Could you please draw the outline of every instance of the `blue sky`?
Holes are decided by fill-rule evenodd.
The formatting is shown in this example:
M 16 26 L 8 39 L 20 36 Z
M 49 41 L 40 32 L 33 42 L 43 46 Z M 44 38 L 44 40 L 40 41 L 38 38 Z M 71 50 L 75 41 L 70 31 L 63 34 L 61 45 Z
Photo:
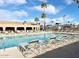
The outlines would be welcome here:
M 47 16 L 46 21 L 48 22 L 52 21 L 57 22 L 66 23 L 67 21 L 71 21 L 73 23 L 78 24 L 79 22 L 79 15 L 78 17 L 79 13 L 79 10 L 75 2 L 72 1 L 74 0 L 0 0 L 0 20 L 3 21 L 23 21 L 21 22 L 26 21 L 32 21 L 30 22 L 34 21 L 34 18 L 37 17 L 40 19 L 40 23 L 41 21 L 42 23 L 43 19 L 41 19 L 42 10 L 40 6 L 42 2 L 43 1 L 47 3 L 47 7 L 46 12 Z M 63 16 L 66 15 L 64 20 L 63 21 Z

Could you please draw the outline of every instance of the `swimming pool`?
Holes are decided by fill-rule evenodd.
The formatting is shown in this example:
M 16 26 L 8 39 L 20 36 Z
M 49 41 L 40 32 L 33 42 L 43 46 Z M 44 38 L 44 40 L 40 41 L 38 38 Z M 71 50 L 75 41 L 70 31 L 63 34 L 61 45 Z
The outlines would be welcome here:
M 13 47 L 17 46 L 23 43 L 28 43 L 34 40 L 47 40 L 55 36 L 56 34 L 57 39 L 63 35 L 61 34 L 50 33 L 47 33 L 43 34 L 39 34 L 26 36 L 22 35 L 13 37 L 6 37 L 0 38 L 0 49 Z

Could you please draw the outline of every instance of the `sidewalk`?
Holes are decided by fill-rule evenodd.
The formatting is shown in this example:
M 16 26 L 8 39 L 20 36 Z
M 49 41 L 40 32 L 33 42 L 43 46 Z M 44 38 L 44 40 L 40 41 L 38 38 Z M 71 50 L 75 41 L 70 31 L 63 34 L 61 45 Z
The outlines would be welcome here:
M 21 52 L 18 51 L 17 47 L 11 47 L 13 48 L 8 48 L 5 50 L 1 49 L 3 50 L 0 50 L 0 58 L 24 58 L 21 53 Z

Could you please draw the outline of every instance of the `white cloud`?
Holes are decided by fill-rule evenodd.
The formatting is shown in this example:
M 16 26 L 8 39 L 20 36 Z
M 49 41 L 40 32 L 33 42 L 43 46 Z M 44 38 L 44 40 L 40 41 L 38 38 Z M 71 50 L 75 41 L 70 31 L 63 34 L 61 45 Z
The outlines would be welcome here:
M 47 2 L 47 0 L 38 0 L 42 2 Z
M 34 19 L 27 19 L 27 22 L 34 22 Z
M 4 1 L 2 0 L 0 0 L 0 5 L 3 5 L 4 3 Z
M 71 0 L 65 0 L 65 3 L 68 5 L 70 5 L 75 1 Z
M 54 6 L 49 4 L 46 11 L 47 12 L 55 14 L 57 14 L 60 10 Z
M 79 22 L 75 21 L 74 24 L 77 25 L 79 24 Z
M 67 15 L 64 20 L 63 17 L 58 17 L 53 19 L 47 18 L 45 19 L 46 23 L 46 24 L 50 24 L 55 25 L 55 23 L 61 23 L 62 25 L 67 23 L 69 21 L 72 23 L 78 24 L 78 22 L 74 22 L 74 18 L 71 16 Z M 39 19 L 41 24 L 44 25 L 44 19 L 40 18 Z M 34 22 L 34 19 L 28 19 L 29 22 Z M 53 23 L 49 23 L 52 21 L 53 21 Z
M 11 11 L 0 9 L 0 21 L 20 21 L 20 18 L 24 16 L 28 17 L 27 16 L 27 12 L 23 11 L 17 11 L 19 10 L 15 11 Z
M 44 19 L 40 18 L 39 19 L 40 24 L 44 25 Z M 46 18 L 45 21 L 47 25 L 51 20 L 50 18 Z M 34 22 L 34 19 L 27 19 L 27 22 Z
M 13 4 L 17 5 L 20 4 L 24 4 L 28 2 L 25 0 L 0 0 L 0 4 L 1 6 L 4 5 L 9 4 Z
M 74 22 L 74 18 L 68 15 L 64 18 L 66 19 L 63 19 L 63 17 L 59 17 L 51 19 L 50 18 L 46 18 L 46 23 L 49 24 L 50 24 L 50 21 L 53 21 L 53 25 L 56 23 L 61 23 L 62 25 L 67 23 L 69 20 L 71 23 Z M 40 19 L 41 24 L 45 23 L 42 21 L 45 19 L 40 18 Z M 76 23 L 77 23 L 77 22 L 76 21 Z
M 52 14 L 57 14 L 61 9 L 62 8 L 58 8 L 53 5 L 49 4 L 47 6 L 46 12 Z M 43 10 L 40 5 L 38 6 L 36 6 L 31 9 L 33 9 L 41 11 Z
M 65 20 L 66 21 L 70 21 L 70 22 L 74 20 L 74 18 L 72 16 L 68 15 L 66 15 Z
M 26 3 L 26 0 L 8 0 L 7 4 L 8 3 L 17 4 L 22 4 Z
M 28 16 L 27 12 L 26 12 L 22 10 L 20 11 L 17 10 L 13 12 L 13 14 L 19 17 L 24 16 Z
M 61 17 L 55 18 L 54 20 L 55 24 L 57 22 L 62 24 L 66 24 L 69 20 L 71 23 L 75 20 L 74 19 L 72 16 L 68 15 L 64 17 L 65 18 Z

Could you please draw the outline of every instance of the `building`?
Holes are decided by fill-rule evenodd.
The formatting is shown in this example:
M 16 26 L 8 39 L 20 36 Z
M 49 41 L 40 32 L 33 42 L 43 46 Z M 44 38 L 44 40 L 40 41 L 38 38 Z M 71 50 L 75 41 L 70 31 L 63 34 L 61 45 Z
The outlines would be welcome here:
M 21 31 L 39 31 L 40 29 L 40 25 L 38 24 L 33 23 L 29 22 L 30 23 L 26 22 L 26 23 L 21 22 L 17 22 L 5 21 L 0 21 L 0 30 L 1 32 L 8 31 L 16 31 L 14 32 Z

